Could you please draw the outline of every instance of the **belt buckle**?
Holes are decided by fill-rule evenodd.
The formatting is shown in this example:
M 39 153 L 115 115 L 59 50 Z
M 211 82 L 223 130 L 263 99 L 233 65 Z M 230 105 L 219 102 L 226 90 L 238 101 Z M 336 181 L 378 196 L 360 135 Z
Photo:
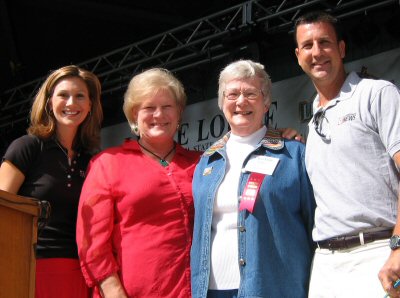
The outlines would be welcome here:
M 336 237 L 336 238 L 329 241 L 328 242 L 328 249 L 332 251 L 338 250 L 342 249 L 342 248 L 340 244 L 340 243 L 344 241 L 344 237 L 343 236 L 341 237 Z

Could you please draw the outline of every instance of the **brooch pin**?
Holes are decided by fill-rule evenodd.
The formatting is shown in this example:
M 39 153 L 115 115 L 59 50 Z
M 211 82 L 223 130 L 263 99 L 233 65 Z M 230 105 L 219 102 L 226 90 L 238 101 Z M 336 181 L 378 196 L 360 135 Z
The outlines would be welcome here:
M 212 167 L 209 167 L 205 168 L 203 172 L 203 176 L 205 176 L 210 175 L 212 171 Z

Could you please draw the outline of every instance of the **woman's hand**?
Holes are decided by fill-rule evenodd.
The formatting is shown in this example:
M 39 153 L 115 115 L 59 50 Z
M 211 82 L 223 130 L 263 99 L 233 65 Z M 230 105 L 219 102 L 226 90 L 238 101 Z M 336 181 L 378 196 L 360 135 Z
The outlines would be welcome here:
M 126 294 L 122 284 L 117 274 L 115 273 L 108 277 L 103 280 L 99 285 L 102 296 L 102 297 L 107 298 L 129 298 Z

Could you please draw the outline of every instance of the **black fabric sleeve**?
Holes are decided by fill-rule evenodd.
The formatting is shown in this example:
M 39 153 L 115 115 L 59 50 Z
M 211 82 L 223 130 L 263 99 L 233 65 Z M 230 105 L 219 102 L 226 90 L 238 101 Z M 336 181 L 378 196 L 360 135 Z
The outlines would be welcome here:
M 42 145 L 42 141 L 38 137 L 30 135 L 24 135 L 11 143 L 3 157 L 3 161 L 6 160 L 10 162 L 14 165 L 25 175 L 26 175 L 30 168 L 34 164 L 38 157 L 41 151 Z

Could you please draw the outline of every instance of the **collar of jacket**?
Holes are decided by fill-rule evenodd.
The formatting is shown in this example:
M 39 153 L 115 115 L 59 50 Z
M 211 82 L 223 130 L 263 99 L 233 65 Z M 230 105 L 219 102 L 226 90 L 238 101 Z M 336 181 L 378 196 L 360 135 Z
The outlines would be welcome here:
M 266 148 L 273 150 L 281 150 L 284 146 L 284 141 L 281 135 L 281 132 L 277 130 L 272 129 L 268 129 L 264 137 L 260 140 L 260 145 Z M 231 132 L 229 132 L 226 134 L 220 139 L 213 144 L 205 151 L 203 155 L 207 156 L 211 156 L 213 154 L 217 151 L 225 146 L 230 136 Z

